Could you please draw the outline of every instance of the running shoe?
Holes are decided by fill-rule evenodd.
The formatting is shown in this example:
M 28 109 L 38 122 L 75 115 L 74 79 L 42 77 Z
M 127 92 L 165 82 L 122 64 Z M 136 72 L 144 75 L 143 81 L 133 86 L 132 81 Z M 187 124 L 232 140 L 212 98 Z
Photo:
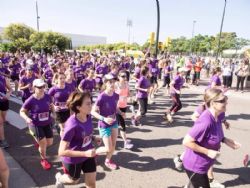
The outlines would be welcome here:
M 42 166 L 44 170 L 47 170 L 51 169 L 51 165 L 46 159 L 42 159 L 40 163 L 41 163 L 41 167 Z
M 247 153 L 244 158 L 243 163 L 244 167 L 247 167 L 248 165 L 249 159 L 249 155 Z
M 210 188 L 225 188 L 225 186 L 217 181 L 218 180 L 211 180 L 213 181 L 208 184 L 210 184 Z
M 58 174 L 57 172 L 55 176 L 56 182 L 56 186 L 55 184 L 56 188 L 64 188 L 65 187 L 63 183 L 59 182 L 61 181 L 59 180 L 62 175 L 59 171 Z
M 182 160 L 181 162 L 180 155 L 178 155 L 178 156 L 174 158 L 175 167 L 178 171 L 182 171 L 183 170 L 182 166 L 183 168 Z
M 134 145 L 130 143 L 127 141 L 125 142 L 124 143 L 124 149 L 132 149 Z
M 136 121 L 133 117 L 131 120 L 132 125 L 135 126 L 136 126 Z
M 173 119 L 170 113 L 169 115 L 168 113 L 167 118 L 167 119 L 170 123 L 173 122 Z
M 3 148 L 4 149 L 9 147 L 9 145 L 6 140 L 1 140 L 0 143 L 0 148 Z
M 112 170 L 116 170 L 118 168 L 117 165 L 110 160 L 106 160 L 105 162 L 105 166 L 110 169 Z

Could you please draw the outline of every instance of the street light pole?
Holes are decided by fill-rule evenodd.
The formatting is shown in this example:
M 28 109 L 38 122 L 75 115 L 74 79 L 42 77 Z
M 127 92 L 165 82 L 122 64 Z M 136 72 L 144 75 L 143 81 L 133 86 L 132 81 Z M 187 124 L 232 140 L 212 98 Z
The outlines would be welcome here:
M 40 18 L 38 14 L 38 4 L 37 0 L 36 1 L 36 14 L 37 26 L 37 30 L 39 33 L 39 20 Z
M 216 57 L 216 61 L 218 58 L 219 52 L 220 52 L 221 38 L 222 31 L 224 20 L 226 6 L 227 0 L 225 0 L 223 13 L 222 18 L 220 30 L 219 36 L 218 47 Z
M 193 51 L 192 52 L 193 42 L 192 40 L 194 36 L 194 32 L 196 20 L 193 20 L 192 34 L 191 43 L 190 49 L 191 55 Z
M 156 0 L 157 10 L 157 26 L 156 39 L 155 48 L 155 52 L 156 58 L 158 53 L 158 48 L 159 36 L 160 22 L 160 9 L 159 0 Z
M 129 30 L 128 33 L 128 44 L 130 44 L 130 39 L 131 31 L 130 30 L 133 25 L 133 23 L 131 19 L 127 19 L 127 26 Z

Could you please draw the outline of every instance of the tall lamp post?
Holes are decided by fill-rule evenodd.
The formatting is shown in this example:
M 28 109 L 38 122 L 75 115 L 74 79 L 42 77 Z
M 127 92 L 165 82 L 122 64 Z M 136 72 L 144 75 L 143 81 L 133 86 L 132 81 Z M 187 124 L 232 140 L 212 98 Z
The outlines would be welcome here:
M 221 24 L 219 36 L 218 47 L 216 55 L 216 60 L 217 60 L 219 55 L 221 42 L 221 37 L 222 31 L 224 20 L 225 13 L 227 0 L 225 0 L 223 12 Z
M 195 28 L 196 20 L 193 20 L 192 34 L 192 38 L 193 40 Z M 191 42 L 190 51 L 192 55 L 193 49 L 192 51 L 193 46 L 193 42 L 191 39 Z
M 160 9 L 159 0 L 156 0 L 157 12 L 157 26 L 156 39 L 155 48 L 155 52 L 156 58 L 158 53 L 158 48 L 159 36 L 160 22 Z
M 130 30 L 133 25 L 133 23 L 131 19 L 127 19 L 128 35 L 128 44 L 130 44 L 130 36 L 131 30 Z
M 36 14 L 37 26 L 37 30 L 39 33 L 39 20 L 40 18 L 38 14 L 38 4 L 37 0 L 36 1 Z

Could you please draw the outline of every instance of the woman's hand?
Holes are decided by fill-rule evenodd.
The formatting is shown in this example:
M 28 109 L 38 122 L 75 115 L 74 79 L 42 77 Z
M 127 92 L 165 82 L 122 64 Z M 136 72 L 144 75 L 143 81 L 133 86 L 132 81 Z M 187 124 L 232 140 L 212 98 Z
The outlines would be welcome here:
M 224 143 L 228 146 L 233 149 L 239 149 L 241 146 L 241 144 L 231 139 L 227 138 L 226 137 Z
M 213 150 L 209 149 L 207 153 L 207 156 L 212 159 L 216 159 L 220 154 L 220 152 L 218 151 Z
M 104 122 L 110 125 L 112 125 L 114 121 L 114 119 L 112 118 L 104 118 Z
M 84 151 L 84 157 L 89 157 L 89 158 L 97 156 L 96 155 L 96 150 L 93 148 L 94 149 L 90 149 L 86 151 Z

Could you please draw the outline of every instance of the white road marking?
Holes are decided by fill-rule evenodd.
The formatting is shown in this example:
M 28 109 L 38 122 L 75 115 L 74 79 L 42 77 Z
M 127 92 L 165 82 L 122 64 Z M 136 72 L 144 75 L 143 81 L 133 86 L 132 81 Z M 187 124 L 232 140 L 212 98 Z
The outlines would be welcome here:
M 26 122 L 22 119 L 24 118 L 21 118 L 19 114 L 11 110 L 8 110 L 7 114 L 7 118 L 6 118 L 9 123 L 14 126 L 21 130 L 27 127 Z

